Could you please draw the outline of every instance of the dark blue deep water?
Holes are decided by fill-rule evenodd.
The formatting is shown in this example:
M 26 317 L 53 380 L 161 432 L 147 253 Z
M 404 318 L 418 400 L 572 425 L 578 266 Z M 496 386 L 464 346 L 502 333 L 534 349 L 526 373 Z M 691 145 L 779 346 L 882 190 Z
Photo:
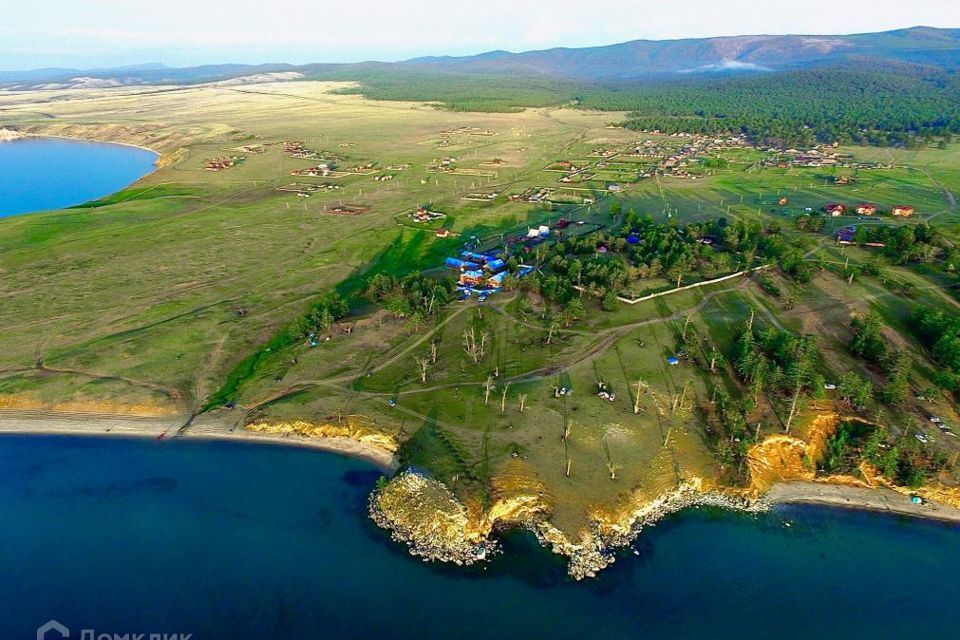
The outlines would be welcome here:
M 435 566 L 411 558 L 366 519 L 365 501 L 379 474 L 364 463 L 321 452 L 237 443 L 0 436 L 0 638 L 34 639 L 37 626 L 53 618 L 70 628 L 74 639 L 86 628 L 101 633 L 192 633 L 195 639 L 339 638 L 550 639 L 579 638 L 956 638 L 960 623 L 960 528 L 877 515 L 794 507 L 760 517 L 696 509 L 673 518 L 644 534 L 637 546 L 594 582 L 574 583 L 565 578 L 563 564 L 522 534 L 508 537 L 505 552 L 482 570 Z
M 28 212 L 59 209 L 79 204 L 111 194 L 132 183 L 152 171 L 158 156 L 150 151 L 125 145 L 93 143 L 51 138 L 28 138 L 0 143 L 0 218 Z

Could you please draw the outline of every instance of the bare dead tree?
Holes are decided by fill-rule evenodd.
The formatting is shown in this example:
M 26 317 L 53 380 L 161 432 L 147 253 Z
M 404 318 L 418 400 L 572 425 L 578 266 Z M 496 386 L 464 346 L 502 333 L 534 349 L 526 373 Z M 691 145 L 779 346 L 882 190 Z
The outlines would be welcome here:
M 472 327 L 464 331 L 463 338 L 463 348 L 468 357 L 476 364 L 479 362 L 479 351 L 476 339 L 476 332 Z
M 552 342 L 553 335 L 559 325 L 559 320 L 553 319 L 550 323 L 548 330 L 548 334 L 546 342 L 547 345 L 550 345 Z
M 682 409 L 689 381 L 684 384 L 682 389 L 682 393 L 675 396 L 672 408 L 672 412 L 675 413 L 678 409 Z
M 607 461 L 607 468 L 610 475 L 610 480 L 615 482 L 616 478 L 616 467 L 613 461 L 612 457 L 607 440 L 604 437 L 603 444 Z
M 518 396 L 519 402 L 519 410 L 521 413 L 524 411 L 525 403 L 527 398 L 527 394 L 521 394 Z
M 635 400 L 634 407 L 633 411 L 635 415 L 640 413 L 641 408 L 640 404 L 640 400 L 642 393 L 646 390 L 647 384 L 642 380 L 638 380 Z
M 427 379 L 427 375 L 431 362 L 427 357 L 416 356 L 415 359 L 418 369 L 420 377 L 422 383 L 426 383 Z
M 488 376 L 484 384 L 485 396 L 485 405 L 489 403 L 489 398 L 490 394 L 495 387 L 492 376 Z
M 481 339 L 479 347 L 479 359 L 482 359 L 486 357 L 486 350 L 490 337 L 488 332 L 484 331 L 481 335 Z
M 503 390 L 501 402 L 501 413 L 506 412 L 506 403 L 508 391 L 510 385 L 509 382 L 504 385 Z

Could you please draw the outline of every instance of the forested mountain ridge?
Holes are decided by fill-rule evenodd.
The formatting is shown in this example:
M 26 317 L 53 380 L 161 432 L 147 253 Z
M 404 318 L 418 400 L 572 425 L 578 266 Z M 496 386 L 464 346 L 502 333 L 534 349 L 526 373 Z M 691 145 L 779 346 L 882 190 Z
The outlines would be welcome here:
M 425 57 L 395 63 L 369 62 L 342 64 L 225 64 L 178 68 L 155 64 L 109 69 L 39 69 L 31 71 L 0 71 L 0 86 L 16 84 L 23 88 L 36 84 L 55 82 L 62 83 L 79 76 L 114 81 L 124 84 L 206 82 L 254 74 L 281 72 L 356 74 L 373 70 L 388 72 L 401 70 L 421 72 L 563 78 L 592 82 L 612 82 L 637 78 L 698 74 L 796 70 L 839 65 L 854 66 L 887 65 L 901 63 L 917 64 L 942 70 L 960 70 L 960 29 L 915 27 L 885 32 L 849 35 L 752 35 L 680 40 L 640 40 L 598 47 L 562 48 L 515 53 L 499 50 L 472 56 L 453 57 L 447 56 Z
M 917 27 L 887 32 L 844 36 L 763 35 L 665 41 L 636 41 L 603 47 L 510 53 L 498 50 L 475 56 L 421 58 L 400 63 L 216 65 L 178 69 L 157 65 L 86 71 L 63 69 L 0 73 L 0 87 L 20 89 L 112 86 L 144 84 L 192 84 L 244 78 L 251 81 L 312 79 L 356 82 L 357 86 L 343 90 L 373 99 L 432 102 L 445 109 L 465 111 L 514 111 L 530 107 L 563 106 L 630 113 L 629 117 L 611 116 L 611 120 L 629 128 L 692 133 L 739 133 L 758 143 L 796 145 L 830 142 L 904 146 L 945 139 L 960 132 L 960 30 Z
M 475 56 L 417 58 L 403 64 L 462 73 L 490 74 L 539 75 L 588 80 L 614 80 L 682 73 L 769 71 L 805 69 L 840 63 L 855 64 L 876 61 L 916 63 L 946 69 L 960 69 L 960 29 L 936 29 L 925 26 L 887 32 L 841 36 L 805 35 L 756 35 L 680 40 L 639 40 L 606 46 L 583 48 L 559 48 L 519 53 L 496 51 Z

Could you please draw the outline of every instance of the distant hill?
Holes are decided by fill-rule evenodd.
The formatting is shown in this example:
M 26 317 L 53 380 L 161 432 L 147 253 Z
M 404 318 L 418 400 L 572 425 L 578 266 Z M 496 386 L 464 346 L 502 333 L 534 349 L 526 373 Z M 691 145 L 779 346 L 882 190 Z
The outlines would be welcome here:
M 207 65 L 183 68 L 174 68 L 155 63 L 134 66 L 86 70 L 76 69 L 50 68 L 27 71 L 0 71 L 0 86 L 18 89 L 88 87 L 94 79 L 101 81 L 103 86 L 154 84 L 173 84 L 220 81 L 241 76 L 297 71 L 297 67 L 287 64 L 242 65 L 238 64 Z
M 759 35 L 658 41 L 640 40 L 607 46 L 583 48 L 559 48 L 518 53 L 495 51 L 464 57 L 424 57 L 397 63 L 320 64 L 294 65 L 280 63 L 255 65 L 228 64 L 175 68 L 152 64 L 110 69 L 83 70 L 58 68 L 29 71 L 0 71 L 0 86 L 20 88 L 87 86 L 110 86 L 136 84 L 165 84 L 219 81 L 246 76 L 298 72 L 307 77 L 336 76 L 346 79 L 362 78 L 363 74 L 396 72 L 568 79 L 598 83 L 615 83 L 639 78 L 714 75 L 738 75 L 776 71 L 796 71 L 827 67 L 889 69 L 918 67 L 943 71 L 960 70 L 960 30 L 916 27 L 886 32 L 840 36 L 796 35 Z
M 823 66 L 875 64 L 879 62 L 910 63 L 952 70 L 960 68 L 960 29 L 943 29 L 916 27 L 887 32 L 841 36 L 795 35 L 762 35 L 655 41 L 641 40 L 606 46 L 583 48 L 559 48 L 519 53 L 496 51 L 475 56 L 416 58 L 402 64 L 421 68 L 458 73 L 533 76 L 543 75 L 575 79 L 618 80 L 674 74 L 735 73 L 810 69 Z

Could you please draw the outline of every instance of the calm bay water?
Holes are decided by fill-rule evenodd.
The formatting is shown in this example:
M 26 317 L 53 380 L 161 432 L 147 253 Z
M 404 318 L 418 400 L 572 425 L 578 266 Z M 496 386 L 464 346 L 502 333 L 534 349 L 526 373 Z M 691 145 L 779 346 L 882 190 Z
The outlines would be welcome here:
M 366 518 L 365 501 L 379 474 L 364 463 L 321 452 L 237 443 L 3 436 L 0 447 L 0 638 L 35 638 L 35 628 L 53 617 L 73 630 L 94 629 L 99 633 L 192 633 L 197 640 L 228 638 L 681 638 L 685 637 L 888 638 L 949 637 L 960 627 L 960 528 L 870 514 L 795 507 L 759 517 L 702 510 L 681 514 L 644 534 L 637 546 L 638 556 L 628 552 L 595 582 L 574 583 L 565 578 L 563 564 L 524 534 L 508 537 L 505 552 L 484 568 L 465 569 L 424 564 L 412 558 Z
M 124 145 L 95 143 L 49 138 L 28 138 L 0 143 L 0 217 L 36 211 L 59 209 L 79 204 L 111 194 L 144 176 L 152 170 L 157 157 L 153 152 Z

